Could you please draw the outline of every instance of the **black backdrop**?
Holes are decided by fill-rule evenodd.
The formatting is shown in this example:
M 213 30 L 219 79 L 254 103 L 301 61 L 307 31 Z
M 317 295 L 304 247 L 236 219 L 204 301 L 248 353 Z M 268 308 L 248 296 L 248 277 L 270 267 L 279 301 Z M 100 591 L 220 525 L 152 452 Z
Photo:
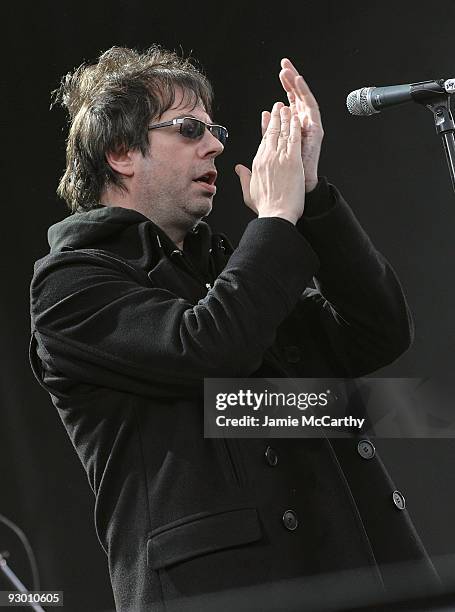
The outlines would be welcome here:
M 412 0 L 366 4 L 355 1 L 315 0 L 245 3 L 240 8 L 230 3 L 156 3 L 120 0 L 105 2 L 9 3 L 3 22 L 4 109 L 1 116 L 3 150 L 1 260 L 2 285 L 1 316 L 0 512 L 18 523 L 27 533 L 38 557 L 43 589 L 64 590 L 67 611 L 97 611 L 112 607 L 106 560 L 96 538 L 92 521 L 93 500 L 84 474 L 49 398 L 34 380 L 28 366 L 27 347 L 29 334 L 28 289 L 34 260 L 46 253 L 46 227 L 67 215 L 64 204 L 55 197 L 56 184 L 64 166 L 65 115 L 61 108 L 49 112 L 50 93 L 64 73 L 114 44 L 143 48 L 154 42 L 195 55 L 214 84 L 217 98 L 215 118 L 230 128 L 230 143 L 219 162 L 218 193 L 209 223 L 237 241 L 252 214 L 242 204 L 240 188 L 233 167 L 238 161 L 250 165 L 260 137 L 260 112 L 284 97 L 277 76 L 281 57 L 290 57 L 303 72 L 320 104 L 326 133 L 320 171 L 339 187 L 370 234 L 400 275 L 416 320 L 417 332 L 414 347 L 382 373 L 391 376 L 451 376 L 455 335 L 452 313 L 455 308 L 453 228 L 455 224 L 455 204 L 443 152 L 429 112 L 416 105 L 406 105 L 369 118 L 352 118 L 345 109 L 346 93 L 361 86 L 396 84 L 455 75 L 452 45 L 455 4 L 450 0 L 422 5 Z M 453 456 L 455 440 L 384 440 L 377 443 L 397 483 L 406 496 L 410 512 L 427 547 L 439 565 L 439 555 L 455 552 L 455 537 L 451 520 L 455 507 Z M 29 586 L 30 574 L 23 551 L 12 534 L 0 525 L 0 550 L 11 551 L 11 565 Z

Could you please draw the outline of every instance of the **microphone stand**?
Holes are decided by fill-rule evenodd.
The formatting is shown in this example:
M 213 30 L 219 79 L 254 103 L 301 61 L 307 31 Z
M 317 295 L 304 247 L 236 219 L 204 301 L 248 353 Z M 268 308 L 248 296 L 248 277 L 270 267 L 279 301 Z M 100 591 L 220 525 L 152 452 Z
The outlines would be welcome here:
M 29 592 L 22 582 L 20 580 L 13 571 L 7 564 L 5 552 L 0 553 L 0 571 L 4 574 L 7 579 L 13 586 L 16 590 L 23 594 L 28 594 Z M 31 602 L 21 602 L 24 606 L 28 606 L 36 612 L 45 612 L 45 610 L 38 604 Z
M 451 95 L 446 95 L 424 100 L 415 100 L 426 106 L 433 114 L 437 134 L 441 135 L 451 178 L 452 186 L 455 192 L 455 125 L 450 106 Z

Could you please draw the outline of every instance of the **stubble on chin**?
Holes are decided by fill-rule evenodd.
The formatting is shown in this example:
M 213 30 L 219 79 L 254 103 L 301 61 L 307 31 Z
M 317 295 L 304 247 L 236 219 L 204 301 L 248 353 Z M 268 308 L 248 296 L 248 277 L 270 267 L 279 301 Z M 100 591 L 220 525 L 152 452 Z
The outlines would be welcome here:
M 187 211 L 191 214 L 197 217 L 202 218 L 206 216 L 211 212 L 213 205 L 213 198 L 206 198 L 202 196 L 202 197 L 194 200 L 188 204 Z
M 197 222 L 210 214 L 213 206 L 213 197 L 209 197 L 202 194 L 195 193 L 190 189 L 183 188 L 174 184 L 172 189 L 172 183 L 167 185 L 166 189 L 159 188 L 155 185 L 147 185 L 142 194 L 142 208 L 147 210 L 147 216 L 159 225 L 169 227 L 174 227 L 182 229 L 186 227 L 189 231 Z

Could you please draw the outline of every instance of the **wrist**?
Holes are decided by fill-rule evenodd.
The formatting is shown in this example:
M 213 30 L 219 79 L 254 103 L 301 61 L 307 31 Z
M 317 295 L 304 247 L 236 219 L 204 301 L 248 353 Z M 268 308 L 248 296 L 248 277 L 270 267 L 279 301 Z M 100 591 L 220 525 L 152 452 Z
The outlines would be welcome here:
M 317 187 L 318 183 L 318 178 L 316 175 L 316 177 L 309 179 L 306 178 L 305 183 L 305 191 L 306 193 L 310 193 L 312 191 Z

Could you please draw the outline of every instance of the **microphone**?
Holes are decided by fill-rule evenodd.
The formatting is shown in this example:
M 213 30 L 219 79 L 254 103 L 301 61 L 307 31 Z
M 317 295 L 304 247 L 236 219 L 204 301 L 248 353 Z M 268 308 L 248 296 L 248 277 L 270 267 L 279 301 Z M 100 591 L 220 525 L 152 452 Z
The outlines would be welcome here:
M 425 81 L 416 83 L 381 87 L 366 87 L 350 92 L 347 97 L 346 104 L 349 112 L 354 115 L 361 116 L 368 116 L 379 112 L 383 109 L 389 107 L 412 101 L 422 103 L 437 96 L 451 94 L 455 92 L 455 78 L 444 80 L 445 79 Z

